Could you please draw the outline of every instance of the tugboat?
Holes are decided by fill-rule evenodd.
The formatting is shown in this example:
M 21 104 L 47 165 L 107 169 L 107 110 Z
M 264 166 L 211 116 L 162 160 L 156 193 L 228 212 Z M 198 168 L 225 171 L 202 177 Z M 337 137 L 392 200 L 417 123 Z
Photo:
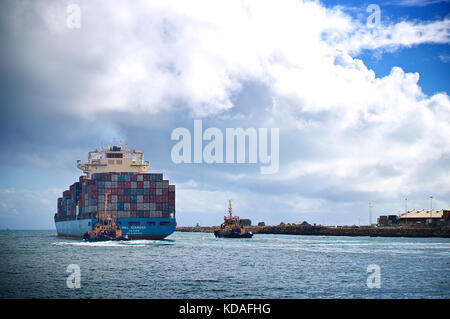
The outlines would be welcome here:
M 220 229 L 215 230 L 214 233 L 215 237 L 226 238 L 252 238 L 253 234 L 249 231 L 245 232 L 241 227 L 239 221 L 239 216 L 232 216 L 231 200 L 229 200 L 229 216 L 224 216 L 224 223 L 221 224 Z
M 108 196 L 108 192 L 105 192 L 105 209 L 103 214 L 99 213 L 97 222 L 95 226 L 93 226 L 91 231 L 87 232 L 83 235 L 83 240 L 91 242 L 106 241 L 110 241 L 129 240 L 127 235 L 123 236 L 118 223 L 116 219 L 112 213 L 108 214 L 107 208 Z

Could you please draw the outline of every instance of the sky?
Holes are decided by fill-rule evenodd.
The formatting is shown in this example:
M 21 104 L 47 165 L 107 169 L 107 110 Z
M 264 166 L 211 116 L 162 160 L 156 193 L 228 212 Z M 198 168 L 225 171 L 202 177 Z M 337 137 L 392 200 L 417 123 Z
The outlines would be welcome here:
M 179 226 L 220 224 L 231 198 L 236 216 L 270 224 L 307 222 L 325 225 L 364 225 L 369 223 L 369 201 L 372 207 L 372 223 L 379 215 L 398 214 L 405 209 L 442 209 L 450 207 L 450 100 L 449 1 L 430 0 L 366 1 L 210 1 L 162 1 L 3 0 L 0 4 L 0 106 L 0 229 L 53 229 L 57 198 L 83 173 L 75 167 L 78 159 L 85 161 L 90 150 L 119 141 L 143 151 L 151 172 L 162 172 L 176 187 L 176 218 Z M 175 163 L 170 153 L 177 142 L 170 137 L 176 128 L 184 128 L 194 134 L 194 120 L 202 120 L 203 130 L 216 127 L 224 136 L 227 128 L 279 129 L 279 168 L 274 174 L 260 174 L 261 163 Z

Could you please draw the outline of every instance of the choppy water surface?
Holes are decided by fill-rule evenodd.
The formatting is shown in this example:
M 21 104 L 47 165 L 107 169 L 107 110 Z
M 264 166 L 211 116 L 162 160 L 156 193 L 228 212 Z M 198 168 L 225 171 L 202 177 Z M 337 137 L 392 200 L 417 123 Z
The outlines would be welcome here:
M 54 231 L 0 231 L 0 298 L 7 298 L 450 298 L 450 239 L 436 238 L 386 238 L 274 235 L 257 234 L 251 239 L 215 239 L 213 234 L 176 232 L 167 239 L 158 241 L 144 240 L 121 242 L 88 243 L 76 240 L 58 238 Z M 71 274 L 66 271 L 69 264 L 78 264 L 81 271 L 81 288 L 69 289 L 65 280 Z M 379 265 L 381 273 L 381 287 L 369 289 L 367 285 L 367 267 L 372 264 Z

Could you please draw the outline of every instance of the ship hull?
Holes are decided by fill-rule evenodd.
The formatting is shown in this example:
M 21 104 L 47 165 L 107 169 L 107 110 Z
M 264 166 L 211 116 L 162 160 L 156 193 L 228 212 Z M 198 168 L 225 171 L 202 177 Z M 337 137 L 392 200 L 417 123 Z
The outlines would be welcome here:
M 162 239 L 170 235 L 175 231 L 176 225 L 175 219 L 165 218 L 117 218 L 123 235 L 127 235 L 129 239 L 153 239 L 155 240 Z M 81 219 L 57 221 L 55 223 L 58 236 L 62 237 L 82 239 L 84 234 L 89 231 L 97 224 L 97 218 L 90 218 L 88 219 Z

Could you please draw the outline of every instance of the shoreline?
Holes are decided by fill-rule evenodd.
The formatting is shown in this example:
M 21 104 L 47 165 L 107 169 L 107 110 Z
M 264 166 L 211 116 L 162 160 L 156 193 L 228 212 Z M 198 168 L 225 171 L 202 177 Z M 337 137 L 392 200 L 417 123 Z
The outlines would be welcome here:
M 450 238 L 450 226 L 433 227 L 425 226 L 370 227 L 366 226 L 323 226 L 287 225 L 279 226 L 254 226 L 242 227 L 246 231 L 250 231 L 255 234 L 276 234 L 299 235 L 337 236 L 358 236 L 381 237 L 433 237 Z M 208 226 L 204 227 L 196 226 L 194 227 L 177 227 L 175 231 L 186 232 L 200 232 L 213 233 L 219 226 Z

